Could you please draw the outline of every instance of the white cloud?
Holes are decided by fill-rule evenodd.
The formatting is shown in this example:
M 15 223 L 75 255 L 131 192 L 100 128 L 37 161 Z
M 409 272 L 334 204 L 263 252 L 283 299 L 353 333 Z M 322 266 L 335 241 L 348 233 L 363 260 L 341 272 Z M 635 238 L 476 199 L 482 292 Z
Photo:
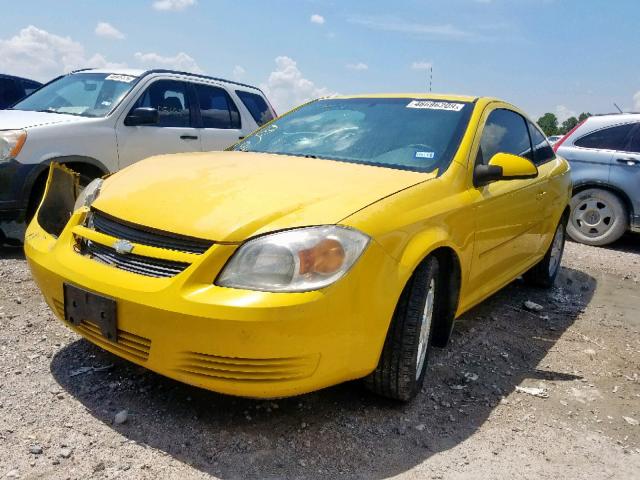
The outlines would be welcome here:
M 635 93 L 633 97 L 634 104 L 633 111 L 638 112 L 640 112 L 640 91 L 639 91 Z
M 80 68 L 94 67 L 99 68 L 110 68 L 123 67 L 123 64 L 111 62 L 99 54 L 89 55 L 81 44 L 67 37 L 57 35 L 31 25 L 22 29 L 13 37 L 6 39 L 0 39 L 0 59 L 2 59 L 2 73 L 8 73 L 44 81 L 49 80 L 53 77 Z
M 378 30 L 402 33 L 406 34 L 448 38 L 453 39 L 466 39 L 476 37 L 470 32 L 462 30 L 450 24 L 428 24 L 414 23 L 404 20 L 385 17 L 352 17 L 347 20 L 351 23 L 359 25 L 372 29 Z
M 357 63 L 352 64 L 348 64 L 347 63 L 346 68 L 351 70 L 360 71 L 368 70 L 368 65 L 362 62 Z
M 232 74 L 235 79 L 239 79 L 241 78 L 245 75 L 246 71 L 243 67 L 239 65 L 235 65 L 233 69 Z
M 311 22 L 316 24 L 323 25 L 325 22 L 325 18 L 321 15 L 317 14 L 313 14 L 312 16 L 311 14 L 310 20 Z
M 421 61 L 414 61 L 411 65 L 411 69 L 416 70 L 428 70 L 432 68 L 432 64 L 431 62 Z
M 151 68 L 163 68 L 172 69 L 194 73 L 203 73 L 203 71 L 196 62 L 194 58 L 183 52 L 180 52 L 174 56 L 163 56 L 153 52 L 147 53 L 136 52 L 134 55 L 135 59 L 144 67 Z
M 110 24 L 106 22 L 99 22 L 95 29 L 95 34 L 99 36 L 108 38 L 121 40 L 125 38 L 125 35 L 116 28 Z
M 180 11 L 192 6 L 193 6 L 197 3 L 196 0 L 155 0 L 152 5 L 154 9 L 161 11 Z
M 275 58 L 276 69 L 270 73 L 267 82 L 260 85 L 276 109 L 277 113 L 283 113 L 296 106 L 315 98 L 331 95 L 335 93 L 324 87 L 317 87 L 314 82 L 304 77 L 294 60 L 286 56 L 279 56 Z
M 568 119 L 570 117 L 577 117 L 577 113 L 564 105 L 557 105 L 555 109 L 556 117 L 557 117 L 559 122 L 561 123 Z

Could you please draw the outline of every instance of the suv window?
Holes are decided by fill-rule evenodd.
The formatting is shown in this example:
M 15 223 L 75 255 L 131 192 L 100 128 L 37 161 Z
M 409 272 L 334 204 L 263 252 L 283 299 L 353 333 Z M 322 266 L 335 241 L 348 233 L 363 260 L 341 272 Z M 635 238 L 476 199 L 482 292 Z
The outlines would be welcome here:
M 636 126 L 628 145 L 626 149 L 630 152 L 636 153 L 640 154 L 640 123 L 636 123 L 635 126 Z
M 502 109 L 495 109 L 489 116 L 483 130 L 478 154 L 479 158 L 478 161 L 482 163 L 487 164 L 496 153 L 508 153 L 518 155 L 533 160 L 531 153 L 531 142 L 525 119 L 520 115 L 510 110 Z
M 149 86 L 142 96 L 137 100 L 132 109 L 143 107 L 149 107 L 157 109 L 159 113 L 159 121 L 158 126 L 165 127 L 190 127 L 191 123 L 190 106 L 189 97 L 187 93 L 187 84 L 181 81 L 167 80 L 158 80 Z
M 535 165 L 540 165 L 549 161 L 555 158 L 555 155 L 551 146 L 546 138 L 538 128 L 530 122 L 527 122 L 531 136 L 531 140 L 533 147 L 533 157 Z
M 234 91 L 248 110 L 258 125 L 261 126 L 271 121 L 274 117 L 264 98 L 261 95 L 239 90 Z
M 624 151 L 627 143 L 627 138 L 634 126 L 631 122 L 630 124 L 619 125 L 602 129 L 583 136 L 574 142 L 575 146 L 586 148 L 614 150 Z
M 222 88 L 199 84 L 194 84 L 199 103 L 202 122 L 204 128 L 233 129 L 237 129 L 241 128 L 239 112 L 235 104 L 226 91 Z
M 25 80 L 23 80 L 23 86 L 25 90 L 25 95 L 29 95 L 39 88 L 41 86 L 39 83 L 31 81 Z
M 5 108 L 12 105 L 25 96 L 22 88 L 17 81 L 9 78 L 0 78 L 0 108 Z

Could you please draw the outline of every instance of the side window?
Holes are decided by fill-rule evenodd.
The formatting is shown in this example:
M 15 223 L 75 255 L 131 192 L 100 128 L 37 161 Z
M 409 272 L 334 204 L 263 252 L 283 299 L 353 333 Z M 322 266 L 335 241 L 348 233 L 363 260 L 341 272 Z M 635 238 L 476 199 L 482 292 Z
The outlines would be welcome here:
M 640 154 L 640 123 L 635 123 L 636 126 L 628 145 L 626 149 L 630 152 L 636 153 Z
M 271 121 L 274 117 L 266 101 L 261 95 L 245 91 L 237 90 L 235 92 L 248 110 L 258 125 L 261 126 Z
M 203 125 L 204 128 L 233 129 L 238 129 L 241 127 L 240 122 L 240 116 L 237 107 L 228 94 L 224 89 L 207 85 L 199 84 L 194 84 L 200 107 L 200 111 Z
M 478 161 L 482 163 L 487 164 L 496 153 L 508 153 L 518 155 L 533 160 L 530 138 L 525 119 L 520 115 L 515 112 L 504 109 L 495 109 L 489 116 L 483 130 L 478 155 Z
M 586 148 L 614 150 L 624 151 L 627 143 L 627 138 L 631 132 L 635 124 L 630 123 L 630 124 L 619 125 L 599 130 L 586 135 L 573 142 L 575 146 Z
M 163 127 L 191 127 L 190 114 L 190 105 L 185 82 L 169 80 L 158 80 L 149 86 L 145 92 L 141 95 L 132 108 L 147 107 L 157 108 L 159 115 L 159 121 L 158 126 Z
M 530 134 L 533 147 L 533 161 L 538 166 L 547 162 L 555 158 L 555 155 L 551 146 L 548 142 L 546 138 L 538 128 L 530 122 L 527 122 L 528 124 Z
M 25 96 L 22 88 L 17 81 L 10 78 L 0 78 L 0 108 L 4 108 L 8 107 L 12 105 Z

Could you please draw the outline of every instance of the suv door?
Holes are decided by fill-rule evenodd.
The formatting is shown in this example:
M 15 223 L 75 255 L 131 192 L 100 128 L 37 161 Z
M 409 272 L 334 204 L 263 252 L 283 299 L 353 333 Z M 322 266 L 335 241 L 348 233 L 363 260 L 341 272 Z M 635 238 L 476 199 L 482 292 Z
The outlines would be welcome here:
M 474 200 L 474 219 L 476 223 L 476 238 L 469 283 L 470 287 L 481 298 L 512 277 L 514 271 L 521 270 L 539 256 L 542 248 L 543 220 L 546 208 L 547 186 L 547 177 L 543 173 L 532 179 L 504 180 L 495 181 L 483 186 L 476 187 L 471 190 Z M 535 161 L 527 120 L 518 113 L 507 108 L 494 107 L 488 115 L 482 129 L 476 157 L 476 164 L 487 164 L 496 153 L 508 153 L 517 155 Z
M 203 151 L 222 150 L 236 142 L 243 137 L 241 117 L 237 107 L 225 89 L 217 86 L 204 84 L 194 83 L 193 86 L 199 106 L 199 124 Z
M 623 190 L 630 200 L 633 208 L 631 221 L 633 229 L 640 229 L 640 122 L 636 122 L 629 136 L 625 146 L 621 151 L 614 152 L 611 165 L 610 174 L 610 183 Z
M 150 84 L 138 98 L 128 113 L 139 107 L 149 107 L 157 109 L 159 113 L 159 121 L 156 125 L 136 126 L 127 126 L 124 122 L 126 115 L 118 121 L 116 129 L 118 144 L 119 166 L 122 168 L 152 155 L 201 151 L 200 131 L 195 127 L 195 110 L 193 106 L 193 96 L 188 83 L 181 81 L 165 79 L 160 79 Z

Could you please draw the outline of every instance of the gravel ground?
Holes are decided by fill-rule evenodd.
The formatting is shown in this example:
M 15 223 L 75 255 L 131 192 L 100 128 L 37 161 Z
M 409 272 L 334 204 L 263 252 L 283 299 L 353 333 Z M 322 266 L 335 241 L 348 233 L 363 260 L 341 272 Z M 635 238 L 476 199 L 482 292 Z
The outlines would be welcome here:
M 557 286 L 550 292 L 531 289 L 517 281 L 462 317 L 457 323 L 450 347 L 433 352 L 423 392 L 410 404 L 397 404 L 368 394 L 357 381 L 299 397 L 265 402 L 224 396 L 183 385 L 123 361 L 79 338 L 54 319 L 32 281 L 20 250 L 0 249 L 0 260 L 0 478 L 182 478 L 389 478 L 546 478 L 550 479 L 637 478 L 640 471 L 640 237 L 631 235 L 611 248 L 595 248 L 569 243 Z M 528 299 L 544 308 L 535 314 L 522 307 Z

